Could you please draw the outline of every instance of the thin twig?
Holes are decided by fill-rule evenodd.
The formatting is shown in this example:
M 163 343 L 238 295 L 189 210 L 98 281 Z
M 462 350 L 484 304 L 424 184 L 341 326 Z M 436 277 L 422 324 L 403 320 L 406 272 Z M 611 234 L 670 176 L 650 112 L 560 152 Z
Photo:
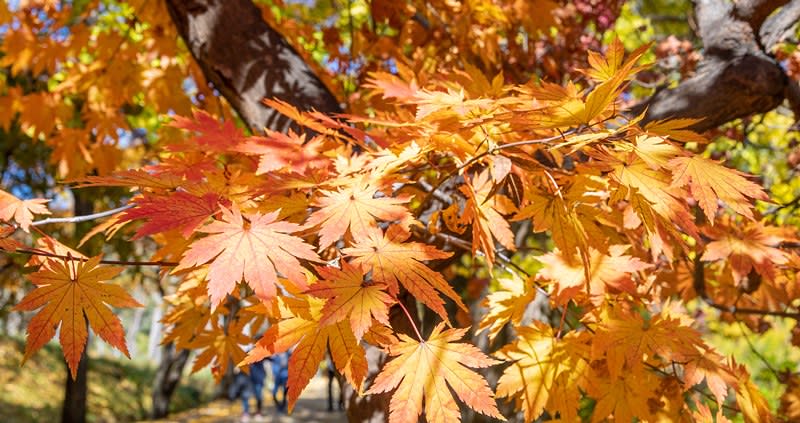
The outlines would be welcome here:
M 113 260 L 100 260 L 100 264 L 118 265 L 135 266 L 155 266 L 174 267 L 180 264 L 176 262 L 158 261 L 135 261 Z M 20 254 L 25 254 L 74 261 L 85 261 L 88 259 L 84 257 L 76 257 L 69 255 L 60 255 L 36 249 L 18 248 L 13 252 Z
M 94 220 L 116 214 L 134 207 L 136 204 L 128 204 L 117 208 L 87 215 L 69 217 L 53 218 L 48 218 L 31 223 L 31 226 L 37 226 L 58 223 L 76 223 Z
M 791 318 L 796 320 L 800 320 L 800 312 L 794 312 L 776 311 L 748 308 L 741 308 L 734 306 L 727 306 L 716 303 L 708 297 L 702 297 L 706 304 L 716 309 L 733 314 L 747 314 L 782 317 L 787 318 Z
M 752 343 L 746 331 L 747 330 L 741 320 L 737 322 L 742 332 L 742 335 L 749 347 L 751 351 L 756 355 L 775 377 L 779 380 L 781 379 L 779 372 L 774 368 L 772 366 L 769 362 L 755 347 Z

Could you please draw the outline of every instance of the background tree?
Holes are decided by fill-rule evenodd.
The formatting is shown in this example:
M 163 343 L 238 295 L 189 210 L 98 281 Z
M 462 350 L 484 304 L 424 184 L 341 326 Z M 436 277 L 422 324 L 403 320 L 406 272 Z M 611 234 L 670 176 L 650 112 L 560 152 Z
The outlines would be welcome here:
M 466 344 L 455 343 L 462 354 L 445 358 L 430 351 L 457 342 L 465 333 L 437 325 L 441 321 L 489 329 L 489 339 L 475 341 L 498 358 L 517 363 L 503 370 L 496 392 L 513 399 L 528 421 L 542 414 L 653 417 L 736 407 L 725 400 L 725 385 L 733 388 L 746 419 L 764 420 L 766 409 L 741 366 L 699 356 L 706 348 L 687 318 L 663 301 L 677 297 L 697 311 L 695 298 L 720 311 L 720 318 L 758 328 L 774 323 L 774 316 L 796 319 L 793 211 L 797 192 L 792 155 L 784 154 L 762 181 L 779 206 L 750 203 L 768 198 L 753 183 L 707 159 L 724 153 L 733 165 L 760 174 L 766 159 L 727 145 L 750 137 L 780 117 L 749 118 L 782 105 L 798 110 L 794 32 L 800 8 L 797 2 L 699 2 L 691 21 L 699 36 L 695 43 L 666 37 L 653 53 L 639 50 L 623 61 L 623 46 L 611 43 L 614 24 L 632 50 L 637 9 L 671 10 L 644 3 L 519 1 L 347 3 L 255 4 L 248 1 L 24 3 L 0 14 L 10 26 L 4 40 L 6 128 L 26 136 L 26 145 L 47 147 L 60 178 L 81 179 L 85 185 L 138 188 L 129 208 L 90 233 L 130 231 L 128 221 L 143 220 L 133 238 L 152 238 L 159 249 L 148 264 L 173 267 L 179 284 L 162 272 L 161 293 L 171 292 L 168 341 L 176 348 L 201 350 L 194 368 L 211 363 L 218 378 L 244 357 L 241 347 L 266 318 L 273 324 L 250 359 L 300 342 L 298 357 L 314 364 L 318 350 L 330 347 L 339 370 L 356 387 L 363 382 L 368 364 L 356 341 L 334 346 L 331 330 L 347 332 L 395 356 L 373 382 L 366 400 L 353 396 L 349 414 L 363 420 L 389 398 L 378 394 L 397 388 L 389 405 L 395 420 L 413 419 L 419 400 L 451 402 L 447 388 L 410 392 L 411 369 L 402 365 L 428 353 L 453 366 L 484 367 L 497 363 Z M 499 416 L 488 389 L 467 399 L 457 381 L 486 384 L 465 367 L 455 375 L 440 374 L 468 406 L 484 415 Z M 215 94 L 223 96 L 249 130 L 267 137 L 251 137 L 200 112 L 157 131 L 165 113 L 187 116 L 190 104 L 231 120 L 232 114 Z M 370 313 L 358 320 L 354 311 L 330 311 L 341 302 L 338 285 L 370 292 Z M 286 241 L 285 253 L 217 248 L 236 235 Z M 417 268 L 411 276 L 382 266 L 366 252 L 388 245 L 410 249 L 396 266 Z M 576 372 L 541 367 L 521 380 L 511 378 L 515 367 L 542 353 Z M 620 335 L 664 337 L 671 332 L 689 346 L 647 344 L 632 351 Z M 622 405 L 617 393 L 634 387 L 623 375 L 631 371 L 657 386 Z M 41 207 L 15 200 L 39 195 L 13 186 L 5 209 L 42 211 Z M 568 387 L 563 405 L 529 390 L 554 383 Z M 474 272 L 456 292 L 442 277 L 463 268 L 468 257 Z M 64 256 L 63 251 L 8 242 L 7 251 Z M 312 367 L 294 362 L 292 395 L 298 395 Z M 742 117 L 711 145 L 695 131 L 709 130 Z M 528 305 L 537 294 L 547 305 L 538 317 L 550 325 L 529 322 Z M 682 402 L 678 397 L 703 391 L 703 379 L 715 401 Z M 252 268 L 265 254 L 287 280 L 270 278 L 270 268 Z M 350 113 L 347 124 L 297 110 Z M 789 136 L 768 146 L 776 154 L 794 147 Z M 4 219 L 28 231 L 25 214 L 6 214 Z M 477 300 L 488 293 L 493 312 L 483 317 Z M 495 282 L 482 287 L 473 274 L 489 270 Z M 241 266 L 245 285 L 221 276 Z M 142 160 L 151 162 L 145 170 L 116 172 Z M 288 339 L 282 329 L 298 325 L 308 330 Z M 639 68 L 641 55 L 657 60 L 657 67 Z M 791 401 L 794 376 L 786 374 L 786 401 Z M 116 243 L 103 245 L 106 254 L 125 254 Z M 690 36 L 685 24 L 673 23 L 669 31 Z M 58 271 L 46 262 L 34 261 L 46 275 Z M 301 238 L 330 262 L 325 268 Z M 626 121 L 618 114 L 624 104 L 633 105 Z M 129 200 L 122 189 L 109 202 Z M 178 32 L 192 58 L 175 42 Z M 606 49 L 605 59 L 589 50 Z M 286 254 L 305 260 L 303 268 Z M 694 118 L 665 124 L 663 119 Z M 307 139 L 295 135 L 305 126 Z

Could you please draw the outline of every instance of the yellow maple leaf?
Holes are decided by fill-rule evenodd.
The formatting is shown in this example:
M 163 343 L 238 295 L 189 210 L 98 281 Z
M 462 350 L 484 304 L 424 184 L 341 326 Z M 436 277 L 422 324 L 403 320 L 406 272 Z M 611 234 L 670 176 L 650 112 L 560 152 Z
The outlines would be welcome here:
M 536 295 L 536 291 L 531 285 L 530 281 L 522 281 L 518 276 L 513 276 L 506 278 L 499 278 L 500 289 L 488 295 L 485 301 L 485 306 L 489 311 L 481 320 L 479 324 L 478 333 L 482 332 L 488 329 L 489 333 L 489 339 L 493 340 L 506 323 L 511 322 L 518 326 L 520 325 L 525 311 L 527 307 L 534 299 Z
M 503 196 L 498 194 L 492 195 L 494 186 L 491 181 L 490 172 L 486 170 L 472 178 L 472 182 L 461 186 L 461 190 L 467 197 L 467 203 L 465 207 L 464 219 L 472 223 L 472 244 L 473 254 L 480 250 L 485 254 L 489 266 L 493 265 L 495 254 L 495 240 L 508 250 L 515 250 L 514 237 L 507 220 L 503 218 L 498 209 L 507 212 L 514 210 L 504 210 Z
M 390 391 L 396 388 L 390 401 L 389 423 L 416 423 L 423 410 L 423 398 L 425 405 L 425 418 L 430 423 L 461 422 L 461 413 L 450 391 L 451 388 L 461 400 L 471 408 L 485 415 L 506 421 L 496 406 L 492 392 L 484 378 L 469 368 L 482 368 L 501 363 L 488 357 L 473 345 L 455 342 L 463 337 L 468 329 L 455 329 L 443 330 L 445 324 L 439 323 L 426 341 L 419 341 L 400 333 L 400 342 L 388 347 L 389 355 L 395 358 L 386 364 L 376 378 L 367 394 L 376 394 Z
M 553 328 L 539 321 L 534 321 L 531 326 L 517 327 L 518 338 L 511 344 L 505 346 L 494 355 L 512 363 L 504 372 L 498 381 L 497 394 L 498 398 L 506 397 L 514 399 L 518 408 L 523 411 L 526 422 L 536 421 L 546 409 L 552 415 L 558 413 L 563 421 L 574 421 L 577 417 L 581 393 L 577 384 L 588 363 L 589 352 L 587 332 L 570 332 L 560 339 L 556 338 Z
M 294 347 L 288 363 L 287 399 L 289 412 L 291 412 L 300 394 L 318 370 L 328 347 L 335 366 L 345 377 L 352 386 L 359 390 L 368 370 L 365 350 L 356 339 L 348 322 L 343 321 L 321 326 L 320 321 L 324 301 L 311 296 L 307 296 L 300 299 L 296 298 L 278 297 L 281 320 L 269 328 L 240 365 L 252 363 L 273 355 L 285 352 Z

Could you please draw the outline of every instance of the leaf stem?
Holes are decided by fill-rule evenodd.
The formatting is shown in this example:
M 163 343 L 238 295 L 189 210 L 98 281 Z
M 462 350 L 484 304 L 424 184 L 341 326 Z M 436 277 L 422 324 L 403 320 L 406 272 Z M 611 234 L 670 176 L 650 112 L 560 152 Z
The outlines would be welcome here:
M 401 308 L 407 317 L 417 337 L 420 342 L 424 342 L 424 340 L 417 327 L 411 315 L 408 310 L 402 302 L 398 299 L 396 299 L 397 303 Z

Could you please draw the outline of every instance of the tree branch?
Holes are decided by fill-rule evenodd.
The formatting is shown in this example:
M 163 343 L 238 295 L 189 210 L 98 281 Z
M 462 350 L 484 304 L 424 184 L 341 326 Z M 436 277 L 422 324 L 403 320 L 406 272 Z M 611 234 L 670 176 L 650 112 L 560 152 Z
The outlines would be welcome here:
M 136 204 L 128 204 L 117 208 L 87 215 L 69 217 L 53 218 L 48 218 L 31 223 L 31 226 L 36 226 L 59 223 L 76 223 L 89 221 L 113 215 L 134 207 Z
M 793 0 L 772 15 L 767 18 L 759 29 L 759 37 L 762 45 L 767 52 L 771 52 L 773 48 L 790 37 L 794 34 L 794 29 L 800 20 L 800 0 Z
M 270 27 L 262 18 L 260 10 L 249 0 L 166 0 L 166 6 L 179 33 L 207 79 L 228 101 L 252 130 L 260 132 L 265 128 L 277 131 L 285 131 L 292 127 L 293 121 L 262 104 L 264 98 L 278 98 L 303 110 L 314 109 L 327 113 L 341 112 L 338 101 L 302 58 L 277 31 Z
M 160 261 L 136 261 L 114 260 L 100 260 L 100 264 L 132 266 L 157 266 L 174 267 L 180 264 L 176 262 Z M 13 252 L 20 254 L 26 254 L 51 258 L 55 258 L 72 261 L 86 261 L 87 257 L 77 257 L 69 255 L 61 255 L 36 249 L 18 248 Z
M 632 108 L 631 113 L 638 114 L 647 109 L 643 123 L 658 120 L 680 118 L 703 119 L 690 128 L 702 132 L 735 119 L 769 111 L 781 104 L 787 97 L 791 99 L 795 90 L 791 89 L 792 82 L 774 58 L 769 55 L 774 44 L 785 36 L 787 27 L 794 27 L 800 14 L 800 0 L 794 0 L 772 17 L 766 19 L 775 9 L 786 4 L 787 0 L 744 0 L 737 3 L 726 0 L 697 0 L 696 5 L 699 33 L 704 45 L 704 56 L 696 74 L 680 83 L 677 87 L 660 91 L 652 97 Z M 795 108 L 796 116 L 800 111 L 800 106 Z

